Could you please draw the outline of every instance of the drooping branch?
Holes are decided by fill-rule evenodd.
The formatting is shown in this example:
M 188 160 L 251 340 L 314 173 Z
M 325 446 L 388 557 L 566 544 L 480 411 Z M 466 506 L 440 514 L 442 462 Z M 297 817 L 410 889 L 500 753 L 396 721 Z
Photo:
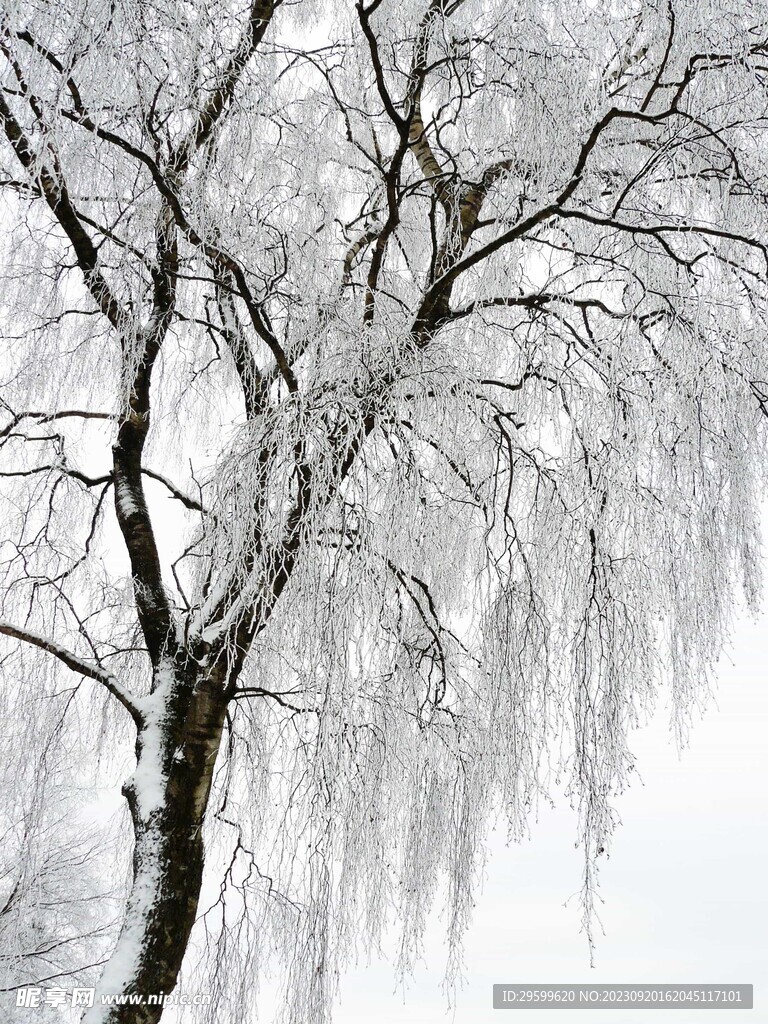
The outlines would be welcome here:
M 451 320 L 458 320 L 469 316 L 480 309 L 521 307 L 536 310 L 554 302 L 582 310 L 595 309 L 611 319 L 621 320 L 629 316 L 629 313 L 614 310 L 601 300 L 596 298 L 580 298 L 564 294 L 559 294 L 543 292 L 513 296 L 496 296 L 489 298 L 476 300 L 463 307 L 452 310 L 450 316 Z
M 143 714 L 134 696 L 120 684 L 113 674 L 107 671 L 97 662 L 82 658 L 62 646 L 56 642 L 37 633 L 14 625 L 8 622 L 0 620 L 0 633 L 38 648 L 52 655 L 73 671 L 101 683 L 126 709 L 139 727 L 143 722 Z
M 183 491 L 175 484 L 164 475 L 146 467 L 142 467 L 142 474 L 162 484 L 170 493 L 171 497 L 179 501 L 189 510 L 204 513 L 206 510 L 202 502 Z
M 77 480 L 86 487 L 96 487 L 108 483 L 112 480 L 112 474 L 103 474 L 97 477 L 90 476 L 74 468 L 68 467 L 59 463 L 53 464 L 46 463 L 32 468 L 20 470 L 6 470 L 0 471 L 0 476 L 9 478 L 20 477 L 27 477 L 48 472 L 56 472 L 62 476 Z
M 113 414 L 81 410 L 63 410 L 58 412 L 26 411 L 14 414 L 10 422 L 0 430 L 0 439 L 7 436 L 26 419 L 34 420 L 40 425 L 67 418 L 76 418 L 90 420 L 109 420 L 115 418 Z
M 88 488 L 111 484 L 114 479 L 113 473 L 108 473 L 97 476 L 91 476 L 75 468 L 66 466 L 59 463 L 46 463 L 32 468 L 20 470 L 0 470 L 0 477 L 12 478 L 17 477 L 27 477 L 48 472 L 54 472 L 62 476 L 76 480 Z M 188 510 L 204 513 L 205 509 L 201 502 L 183 491 L 164 475 L 146 467 L 142 467 L 141 471 L 143 475 L 155 480 L 163 485 L 170 493 L 173 498 L 179 500 Z
M 621 221 L 614 218 L 597 216 L 583 210 L 562 209 L 557 212 L 559 217 L 579 220 L 625 233 L 645 235 L 655 237 L 664 244 L 664 235 L 668 234 L 726 240 L 760 251 L 768 271 L 768 246 L 758 238 L 746 234 L 717 228 L 706 224 L 685 222 L 677 223 L 646 223 L 634 224 Z M 704 250 L 695 260 L 710 254 L 710 250 Z M 694 261 L 687 260 L 688 266 Z

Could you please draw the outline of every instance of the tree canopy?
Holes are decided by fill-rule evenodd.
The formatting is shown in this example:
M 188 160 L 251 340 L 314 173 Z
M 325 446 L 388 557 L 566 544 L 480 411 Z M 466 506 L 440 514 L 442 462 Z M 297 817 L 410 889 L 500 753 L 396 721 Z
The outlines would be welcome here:
M 68 763 L 71 790 L 83 765 L 125 767 L 126 822 L 135 842 L 124 920 L 98 992 L 170 992 L 184 962 L 215 995 L 207 1021 L 249 1020 L 252 978 L 270 955 L 286 966 L 285 1020 L 327 1021 L 341 967 L 394 923 L 401 929 L 401 968 L 412 965 L 436 893 L 447 884 L 447 932 L 454 953 L 469 922 L 486 826 L 500 814 L 519 838 L 537 801 L 563 789 L 577 810 L 584 861 L 582 924 L 590 934 L 599 863 L 615 835 L 615 799 L 633 774 L 630 732 L 669 684 L 679 733 L 706 696 L 737 592 L 754 608 L 760 591 L 758 507 L 763 492 L 768 391 L 766 166 L 768 7 L 762 0 L 631 0 L 602 5 L 564 0 L 337 0 L 328 3 L 215 0 L 3 0 L 0 19 L 1 376 L 0 471 L 3 659 L 0 698 L 10 764 Z M 150 1024 L 159 1009 L 94 1006 L 86 1020 Z M 6 837 L 16 843 L 37 801 L 29 770 L 24 798 L 9 808 Z M 7 988 L 29 981 L 29 958 L 8 975 Z M 55 970 L 77 970 L 67 947 Z

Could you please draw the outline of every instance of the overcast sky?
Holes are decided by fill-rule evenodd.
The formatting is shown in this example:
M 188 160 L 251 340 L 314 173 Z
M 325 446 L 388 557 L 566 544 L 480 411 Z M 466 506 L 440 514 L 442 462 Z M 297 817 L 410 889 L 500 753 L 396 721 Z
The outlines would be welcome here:
M 350 972 L 342 987 L 342 1000 L 333 1024 L 503 1024 L 594 1019 L 605 1024 L 657 1021 L 768 1024 L 768 786 L 768 621 L 764 613 L 757 623 L 740 619 L 727 657 L 721 662 L 716 702 L 693 730 L 688 748 L 678 760 L 664 707 L 651 725 L 637 734 L 633 745 L 645 786 L 637 784 L 620 800 L 621 825 L 609 860 L 602 869 L 602 919 L 606 935 L 599 936 L 596 969 L 589 968 L 587 946 L 579 931 L 576 902 L 562 906 L 579 885 L 580 852 L 574 849 L 574 818 L 565 806 L 541 815 L 529 841 L 506 849 L 502 835 L 494 842 L 485 883 L 466 945 L 466 983 L 452 1015 L 439 988 L 444 957 L 438 921 L 427 945 L 427 966 L 417 973 L 407 993 L 394 992 L 392 969 L 380 964 Z M 521 1012 L 492 1010 L 492 984 L 503 983 L 615 982 L 754 983 L 756 1009 L 749 1011 L 689 1009 L 576 1011 Z

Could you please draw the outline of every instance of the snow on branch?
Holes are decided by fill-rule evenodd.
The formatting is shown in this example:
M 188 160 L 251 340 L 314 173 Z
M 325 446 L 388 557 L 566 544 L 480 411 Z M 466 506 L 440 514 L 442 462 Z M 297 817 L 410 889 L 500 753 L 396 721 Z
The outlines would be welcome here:
M 82 675 L 100 682 L 126 709 L 137 724 L 141 723 L 143 716 L 133 695 L 122 686 L 114 676 L 94 661 L 82 658 L 59 644 L 35 632 L 21 628 L 5 621 L 0 620 L 0 633 L 39 648 L 56 657 L 70 669 Z

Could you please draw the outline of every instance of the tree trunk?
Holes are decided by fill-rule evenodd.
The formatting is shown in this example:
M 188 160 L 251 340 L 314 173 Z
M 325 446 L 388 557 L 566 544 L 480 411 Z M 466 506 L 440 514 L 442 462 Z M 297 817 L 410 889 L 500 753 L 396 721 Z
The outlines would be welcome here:
M 84 1016 L 84 1024 L 157 1024 L 163 1011 L 162 1001 L 148 1003 L 173 991 L 197 913 L 204 863 L 202 825 L 225 716 L 226 702 L 221 686 L 207 678 L 184 680 L 175 675 L 164 685 L 161 679 L 147 703 L 150 711 L 137 739 L 137 768 L 123 788 L 134 823 L 133 883 L 118 942 L 99 983 L 93 1006 Z M 104 1001 L 111 996 L 126 997 L 122 1006 Z

